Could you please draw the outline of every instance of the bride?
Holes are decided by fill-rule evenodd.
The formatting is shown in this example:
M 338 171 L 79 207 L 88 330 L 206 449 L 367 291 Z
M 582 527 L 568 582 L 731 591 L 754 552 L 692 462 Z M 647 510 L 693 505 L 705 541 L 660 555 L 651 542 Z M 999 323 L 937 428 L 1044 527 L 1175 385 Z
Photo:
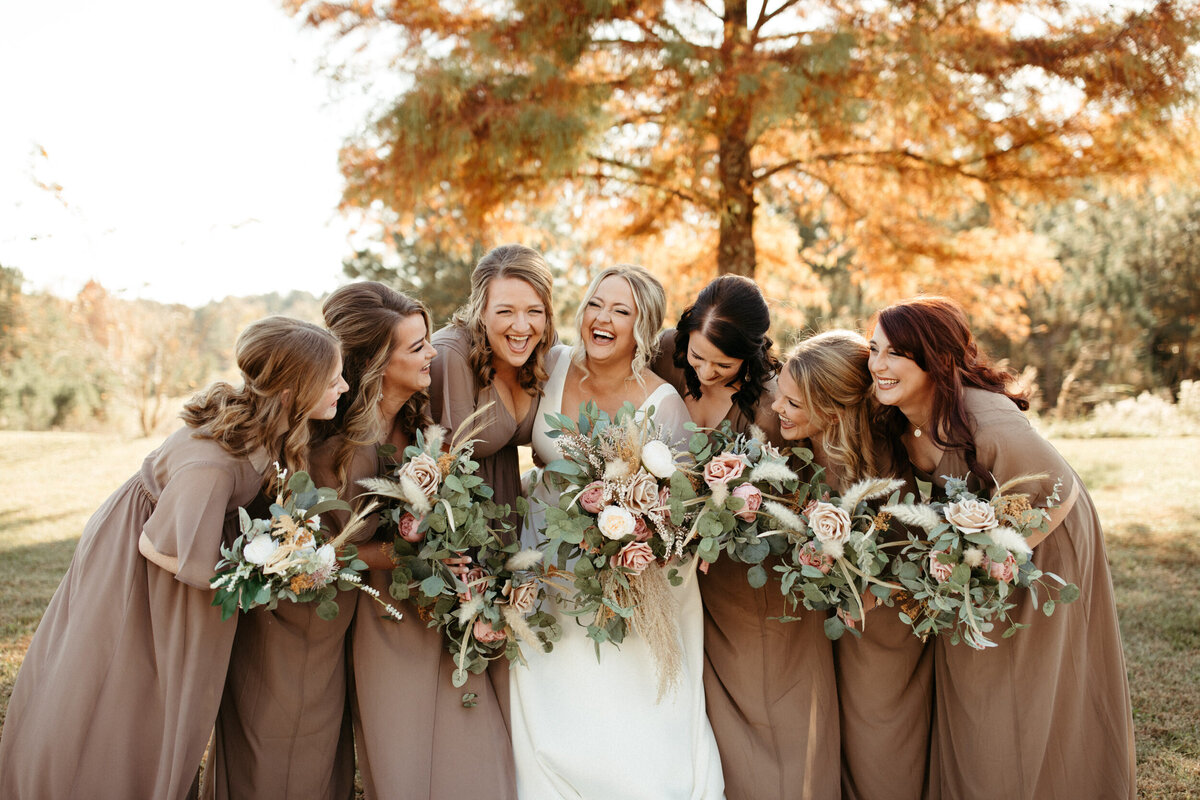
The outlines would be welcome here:
M 526 651 L 528 665 L 514 664 L 510 678 L 511 724 L 519 796 L 525 800 L 551 800 L 555 798 L 643 798 L 657 800 L 722 798 L 723 780 L 716 743 L 706 715 L 702 681 L 703 619 L 693 562 L 680 569 L 685 581 L 670 591 L 677 608 L 682 654 L 681 679 L 659 702 L 655 656 L 635 632 L 618 647 L 606 643 L 598 648 L 572 616 L 558 614 L 565 632 L 550 654 Z M 559 457 L 555 442 L 549 437 L 545 414 L 562 413 L 574 418 L 582 402 L 593 401 L 611 417 L 627 401 L 644 413 L 653 409 L 653 420 L 679 446 L 685 441 L 688 410 L 676 390 L 648 369 L 666 308 L 663 286 L 642 267 L 621 265 L 602 270 L 591 282 L 577 317 L 580 345 L 555 347 L 548 356 L 549 378 L 537 411 L 532 445 L 543 464 Z M 521 534 L 524 546 L 539 544 L 542 513 L 533 512 Z M 534 489 L 532 506 L 540 509 L 539 499 L 554 504 L 554 494 L 543 484 Z

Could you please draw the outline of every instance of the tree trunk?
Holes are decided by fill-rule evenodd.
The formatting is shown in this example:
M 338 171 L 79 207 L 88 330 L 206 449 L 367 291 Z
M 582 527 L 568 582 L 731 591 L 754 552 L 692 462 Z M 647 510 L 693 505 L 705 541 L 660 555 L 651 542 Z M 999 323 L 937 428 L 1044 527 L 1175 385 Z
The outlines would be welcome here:
M 747 63 L 751 44 L 746 0 L 731 0 L 725 3 L 724 38 L 721 46 L 723 66 L 722 84 L 716 113 L 719 162 L 718 171 L 720 181 L 719 214 L 718 273 L 755 277 L 756 255 L 753 233 L 755 209 L 753 170 L 750 155 L 749 131 L 751 116 L 751 102 L 738 93 L 738 78 L 741 65 Z

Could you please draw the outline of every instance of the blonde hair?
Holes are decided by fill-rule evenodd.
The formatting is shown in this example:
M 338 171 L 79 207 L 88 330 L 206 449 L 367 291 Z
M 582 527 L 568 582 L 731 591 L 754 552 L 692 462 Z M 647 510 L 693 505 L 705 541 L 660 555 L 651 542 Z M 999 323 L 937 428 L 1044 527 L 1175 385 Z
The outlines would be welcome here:
M 543 257 L 538 251 L 520 244 L 506 244 L 494 248 L 483 256 L 474 268 L 471 278 L 471 293 L 467 303 L 455 312 L 450 324 L 466 329 L 471 334 L 468 361 L 480 386 L 490 385 L 495 374 L 493 351 L 487 337 L 484 315 L 492 282 L 497 279 L 512 278 L 522 280 L 534 290 L 545 307 L 546 325 L 541 339 L 530 356 L 518 371 L 519 386 L 535 398 L 541 395 L 542 387 L 548 376 L 544 361 L 554 339 L 552 295 L 553 276 Z
M 393 339 L 397 323 L 413 315 L 420 315 L 424 320 L 427 340 L 430 334 L 431 318 L 427 309 L 421 302 L 379 282 L 363 281 L 340 287 L 327 298 L 323 306 L 325 323 L 342 344 L 343 372 L 349 388 L 339 401 L 337 417 L 320 428 L 324 438 L 340 432 L 342 438 L 334 457 L 334 470 L 343 491 L 347 490 L 348 466 L 355 448 L 379 442 L 385 434 L 384 422 L 378 413 L 386 370 L 396 343 Z M 429 421 L 425 411 L 428 400 L 426 392 L 417 392 L 402 406 L 396 417 L 399 427 L 410 434 Z
M 195 437 L 212 439 L 233 455 L 244 456 L 263 446 L 290 471 L 307 470 L 311 430 L 308 414 L 325 393 L 339 357 L 339 344 L 332 334 L 314 324 L 282 316 L 272 316 L 250 324 L 240 334 L 235 345 L 236 361 L 244 382 L 238 388 L 224 381 L 216 383 L 196 395 L 186 404 L 180 416 L 187 425 L 197 429 Z M 266 484 L 272 488 L 276 479 L 274 474 L 268 474 Z
M 619 264 L 603 270 L 592 279 L 576 312 L 575 322 L 580 341 L 572 348 L 571 359 L 582 369 L 585 380 L 589 374 L 586 368 L 586 357 L 582 327 L 585 310 L 604 280 L 614 276 L 624 279 L 633 293 L 636 309 L 634 324 L 635 349 L 632 364 L 632 374 L 639 384 L 644 386 L 643 374 L 658 353 L 658 333 L 662 325 L 666 309 L 666 299 L 664 287 L 651 273 L 641 266 L 628 264 Z
M 875 474 L 878 468 L 875 437 L 871 424 L 872 379 L 867 366 L 869 346 L 864 336 L 850 330 L 830 330 L 801 341 L 790 352 L 784 366 L 796 384 L 808 412 L 823 429 L 823 445 L 831 463 L 824 465 L 828 471 L 847 483 Z

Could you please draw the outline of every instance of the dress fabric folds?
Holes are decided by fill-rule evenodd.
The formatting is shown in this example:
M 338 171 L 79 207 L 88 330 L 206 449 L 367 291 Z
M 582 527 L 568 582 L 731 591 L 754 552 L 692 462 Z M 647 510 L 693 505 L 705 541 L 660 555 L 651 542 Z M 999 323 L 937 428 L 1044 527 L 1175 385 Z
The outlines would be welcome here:
M 606 643 L 598 653 L 586 630 L 556 607 L 564 635 L 549 654 L 525 647 L 528 665 L 514 665 L 510 678 L 511 720 L 518 789 L 521 800 L 568 798 L 671 800 L 723 798 L 721 765 L 712 731 L 705 714 L 703 683 L 703 615 L 693 562 L 683 567 L 684 582 L 670 591 L 677 606 L 683 658 L 679 683 L 659 701 L 656 662 L 644 640 L 632 631 L 618 649 Z M 554 441 L 548 437 L 543 414 L 564 411 L 573 418 L 577 409 L 562 409 L 563 388 L 570 361 L 566 346 L 552 351 L 551 373 L 534 428 L 533 447 L 546 464 L 559 455 Z M 663 426 L 678 443 L 685 434 L 686 408 L 675 390 L 664 383 L 641 404 L 642 413 L 654 405 L 654 423 Z M 540 514 L 534 514 L 522 533 L 523 544 L 534 547 L 539 541 Z M 553 504 L 554 492 L 543 485 L 535 489 L 534 497 Z
M 211 439 L 195 438 L 196 430 L 184 426 L 145 459 L 139 472 L 108 498 L 87 523 L 68 570 L 45 613 L 25 657 L 10 700 L 0 747 L 0 795 L 7 800 L 181 798 L 194 792 L 197 773 L 216 716 L 237 624 L 236 619 L 222 621 L 209 586 L 222 544 L 238 536 L 238 507 L 247 505 L 259 494 L 269 458 L 262 450 L 245 457 L 233 456 Z M 146 560 L 137 549 L 143 531 L 161 554 L 180 559 L 177 577 Z
M 1130 697 L 1111 580 L 1100 523 L 1090 496 L 1081 484 L 1078 498 L 1066 519 L 1035 548 L 1033 558 L 1038 568 L 1078 585 L 1082 596 L 1074 604 L 1060 605 L 1048 619 L 1023 592 L 1012 617 L 1030 625 L 1007 640 L 994 635 L 995 647 L 980 651 L 938 640 L 935 644 L 935 708 L 931 765 L 931 797 L 951 799 L 1135 798 L 1135 757 Z M 1033 429 L 1023 413 L 1003 395 L 967 388 L 962 397 L 973 432 L 977 459 L 1001 483 L 1015 477 L 1047 473 L 1050 477 L 1016 486 L 1013 491 L 1029 492 L 1034 505 L 1042 505 L 1058 479 L 1063 480 L 1063 497 L 1079 478 L 1057 451 Z M 961 451 L 947 451 L 930 477 L 941 487 L 945 476 L 964 477 L 969 471 Z M 971 478 L 971 489 L 982 491 L 978 481 Z

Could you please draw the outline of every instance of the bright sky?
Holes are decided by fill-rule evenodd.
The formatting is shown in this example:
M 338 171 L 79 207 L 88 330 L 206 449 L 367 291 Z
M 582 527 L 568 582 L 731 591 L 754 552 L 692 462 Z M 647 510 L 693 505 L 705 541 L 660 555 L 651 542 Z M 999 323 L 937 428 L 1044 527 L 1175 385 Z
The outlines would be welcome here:
M 0 203 L 0 264 L 20 269 L 32 287 L 72 297 L 91 277 L 122 297 L 143 297 L 195 305 L 226 296 L 302 289 L 321 294 L 342 282 L 341 261 L 350 251 L 347 226 L 336 210 L 342 184 L 336 160 L 341 140 L 365 119 L 367 101 L 350 97 L 331 102 L 329 80 L 315 73 L 322 41 L 269 0 L 213 0 L 185 3 L 156 0 L 60 0 L 51 4 L 0 0 Z

